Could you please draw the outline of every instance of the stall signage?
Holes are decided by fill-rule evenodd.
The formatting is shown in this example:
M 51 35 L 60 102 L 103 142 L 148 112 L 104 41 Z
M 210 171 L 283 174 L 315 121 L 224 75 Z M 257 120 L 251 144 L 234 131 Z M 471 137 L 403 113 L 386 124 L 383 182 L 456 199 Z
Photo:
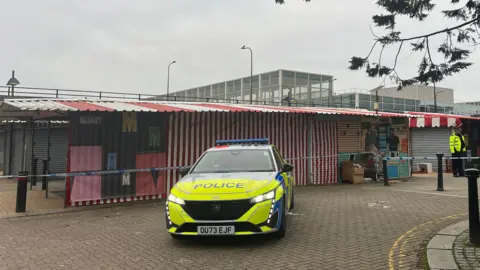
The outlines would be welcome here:
M 81 116 L 80 119 L 80 124 L 89 124 L 91 125 L 95 124 L 96 125 L 101 124 L 101 117 L 99 116 Z

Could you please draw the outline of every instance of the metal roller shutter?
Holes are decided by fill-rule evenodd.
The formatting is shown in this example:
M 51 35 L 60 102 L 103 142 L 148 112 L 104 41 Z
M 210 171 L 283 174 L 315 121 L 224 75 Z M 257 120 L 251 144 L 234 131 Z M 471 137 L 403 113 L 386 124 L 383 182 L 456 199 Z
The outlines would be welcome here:
M 6 134 L 4 129 L 3 128 L 0 132 L 0 170 L 5 173 L 5 156 L 6 138 Z
M 450 156 L 449 143 L 450 129 L 446 128 L 415 128 L 411 130 L 412 140 L 412 155 L 415 157 L 436 157 L 436 153 L 442 153 L 446 156 Z M 438 166 L 436 160 L 413 160 L 414 165 L 421 163 L 431 163 L 434 171 L 437 171 Z M 443 165 L 445 171 L 446 166 L 444 160 Z
M 12 166 L 11 168 L 10 150 L 12 145 L 11 140 L 12 136 L 11 135 L 10 129 L 11 131 L 11 127 L 10 125 L 6 125 L 5 134 L 6 134 L 5 149 L 5 159 L 4 157 L 5 163 L 4 161 L 5 166 L 4 175 L 9 175 L 13 174 L 11 172 Z
M 50 173 L 62 173 L 66 172 L 67 163 L 68 141 L 68 127 L 56 127 L 52 126 L 50 129 Z M 43 164 L 42 160 L 47 160 L 48 144 L 48 128 L 43 126 L 35 128 L 34 139 L 35 143 L 34 152 L 34 158 L 38 158 L 37 165 L 37 173 L 40 174 L 43 172 Z M 28 159 L 28 168 L 31 169 L 31 151 L 28 151 L 29 154 Z M 29 135 L 32 132 L 30 128 Z M 29 147 L 31 143 L 29 140 Z
M 24 150 L 24 130 L 21 125 L 17 125 L 15 128 L 14 133 L 14 141 L 13 145 L 14 149 L 13 158 L 13 174 L 17 174 L 19 172 L 23 170 L 22 165 L 23 160 L 24 156 L 23 154 Z M 28 142 L 29 139 L 28 136 L 25 136 L 25 142 Z
M 360 152 L 362 147 L 361 146 L 361 140 L 360 121 L 338 121 L 338 152 L 342 153 L 346 153 L 348 152 L 353 153 Z
M 68 140 L 68 128 L 52 128 L 51 131 L 51 139 L 50 137 L 51 142 L 50 157 L 51 157 L 50 168 L 51 173 L 62 173 L 66 172 L 67 164 Z

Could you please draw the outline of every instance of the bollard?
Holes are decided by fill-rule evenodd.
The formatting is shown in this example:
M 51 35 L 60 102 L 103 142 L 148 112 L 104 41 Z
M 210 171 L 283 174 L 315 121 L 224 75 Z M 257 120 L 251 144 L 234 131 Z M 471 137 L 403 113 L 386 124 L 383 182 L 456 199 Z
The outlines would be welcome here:
M 28 176 L 27 178 L 28 173 L 26 171 L 22 171 L 18 173 L 17 182 L 17 186 L 16 207 L 16 213 L 24 213 L 26 210 L 27 189 Z
M 384 182 L 384 186 L 389 186 L 389 184 L 388 169 L 386 157 L 383 157 L 382 160 L 383 170 Z
M 468 193 L 469 215 L 469 233 L 470 243 L 474 245 L 480 245 L 480 228 L 479 213 L 478 190 L 478 186 L 477 182 L 480 172 L 478 169 L 470 168 L 464 171 L 468 179 Z
M 438 170 L 437 183 L 437 191 L 444 191 L 443 182 L 443 158 L 444 154 L 442 153 L 438 153 L 436 154 L 438 162 L 438 167 L 437 172 Z
M 42 176 L 42 190 L 46 190 L 47 186 L 47 177 L 45 175 L 47 174 L 48 164 L 47 160 L 42 160 L 43 164 L 43 175 L 45 176 Z
M 34 158 L 32 163 L 31 170 L 32 174 L 31 172 L 32 177 L 31 175 L 30 189 L 32 189 L 32 186 L 36 186 L 37 184 L 37 174 L 38 158 Z

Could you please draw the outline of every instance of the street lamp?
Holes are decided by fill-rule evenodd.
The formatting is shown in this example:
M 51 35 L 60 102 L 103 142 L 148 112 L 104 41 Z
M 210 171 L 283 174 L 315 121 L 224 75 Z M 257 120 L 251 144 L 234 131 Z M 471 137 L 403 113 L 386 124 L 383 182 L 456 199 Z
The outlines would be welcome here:
M 172 61 L 168 66 L 167 82 L 167 99 L 168 101 L 169 93 L 169 85 L 170 83 L 169 84 L 170 78 L 169 80 L 170 76 L 170 67 L 171 65 L 176 63 L 176 61 Z
M 375 91 L 375 96 L 376 102 L 374 104 L 374 109 L 376 112 L 376 114 L 378 114 L 379 106 L 379 98 L 378 91 L 382 89 L 383 87 L 384 89 L 384 85 L 381 85 L 371 90 L 371 92 Z
M 330 85 L 329 86 L 328 100 L 327 102 L 329 108 L 330 106 L 332 101 L 333 104 L 333 81 L 336 81 L 337 79 L 338 78 L 333 78 L 327 81 L 327 82 L 332 85 L 332 93 L 330 93 Z M 322 101 L 322 107 L 323 105 L 323 99 Z M 334 105 L 335 107 L 335 104 Z
M 240 48 L 243 50 L 247 49 L 250 50 L 251 58 L 251 63 L 250 85 L 250 104 L 253 104 L 253 52 L 251 48 L 244 45 Z
M 15 72 L 13 69 L 12 74 L 12 76 L 8 81 L 6 85 L 9 86 L 11 86 L 11 93 L 13 97 L 14 95 L 14 88 L 15 86 L 20 84 L 20 82 L 15 77 Z M 10 96 L 10 92 L 9 91 L 8 96 Z

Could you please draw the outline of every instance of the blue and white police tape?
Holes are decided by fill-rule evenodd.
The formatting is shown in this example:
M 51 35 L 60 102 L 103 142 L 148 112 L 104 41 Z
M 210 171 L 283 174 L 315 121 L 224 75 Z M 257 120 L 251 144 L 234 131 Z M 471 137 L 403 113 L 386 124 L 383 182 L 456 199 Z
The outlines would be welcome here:
M 384 157 L 381 159 L 386 160 L 438 160 L 438 158 L 436 157 Z M 443 160 L 476 160 L 480 159 L 480 157 L 442 157 Z
M 91 171 L 64 173 L 43 174 L 37 175 L 28 175 L 24 177 L 34 177 L 32 176 L 41 177 L 54 177 L 87 176 L 101 175 L 120 174 L 131 173 L 144 172 L 163 171 L 174 170 L 179 169 L 188 166 L 178 166 L 174 167 L 170 167 L 150 168 L 130 169 L 118 170 Z M 0 176 L 0 178 L 15 178 L 19 175 L 7 175 L 5 176 Z
M 66 177 L 104 175 L 123 174 L 127 173 L 148 172 L 160 171 L 177 170 L 184 167 L 188 167 L 189 165 L 183 166 L 166 167 L 152 168 L 129 169 L 117 170 L 88 171 L 79 172 L 63 173 L 28 175 L 25 177 Z M 343 157 L 353 155 L 353 156 L 371 152 L 364 152 L 362 153 L 345 153 L 333 155 L 312 156 L 308 157 L 285 158 L 286 161 L 302 160 L 309 159 L 320 159 L 343 156 Z M 374 154 L 377 159 L 381 159 L 389 161 L 402 160 L 437 160 L 437 157 L 383 157 L 378 154 Z M 463 160 L 475 160 L 480 159 L 480 157 L 444 157 L 441 159 L 446 160 L 460 159 Z M 5 175 L 0 177 L 0 179 L 11 178 L 17 178 L 19 175 Z

